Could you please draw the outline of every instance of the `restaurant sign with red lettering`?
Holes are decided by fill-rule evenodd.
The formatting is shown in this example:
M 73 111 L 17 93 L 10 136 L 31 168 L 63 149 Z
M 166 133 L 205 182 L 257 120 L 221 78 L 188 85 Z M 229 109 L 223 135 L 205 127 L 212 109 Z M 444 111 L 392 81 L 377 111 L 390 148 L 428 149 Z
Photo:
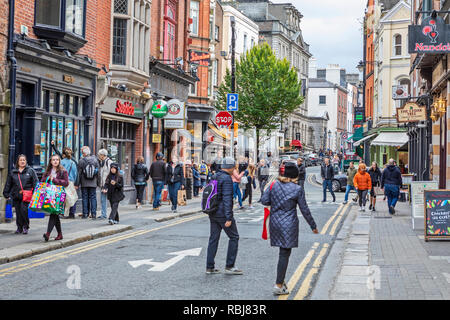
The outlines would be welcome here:
M 116 103 L 116 107 L 115 111 L 118 113 L 124 114 L 127 115 L 134 115 L 135 111 L 135 108 L 131 102 L 127 101 L 123 102 L 119 100 L 118 99 Z
M 189 53 L 189 57 L 190 63 L 195 63 L 200 65 L 201 66 L 209 66 L 210 64 L 210 54 L 207 52 L 203 52 L 190 50 Z
M 437 16 L 433 18 L 431 16 L 424 19 L 421 25 L 408 25 L 409 53 L 424 53 L 431 54 L 450 53 L 450 25 L 447 25 L 441 17 Z

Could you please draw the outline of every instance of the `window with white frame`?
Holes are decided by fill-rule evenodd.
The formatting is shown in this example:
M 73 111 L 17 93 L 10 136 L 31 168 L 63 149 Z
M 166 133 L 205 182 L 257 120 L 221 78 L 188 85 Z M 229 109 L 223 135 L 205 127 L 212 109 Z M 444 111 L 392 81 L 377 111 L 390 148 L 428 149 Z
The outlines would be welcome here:
M 251 41 L 251 47 L 252 49 L 255 45 L 255 40 L 252 36 Z
M 199 20 L 199 2 L 197 1 L 191 1 L 190 4 L 190 16 L 192 20 L 192 23 L 190 29 L 192 35 L 198 36 Z
M 123 0 L 114 0 L 114 7 L 113 30 L 113 40 L 112 63 L 119 65 L 126 65 L 141 71 L 148 73 L 149 66 L 147 62 L 150 55 L 150 1 L 144 0 L 137 0 L 133 1 Z
M 402 36 L 398 34 L 394 36 L 394 56 L 401 56 L 402 54 Z
M 193 83 L 195 84 L 190 84 L 189 87 L 189 95 L 192 96 L 196 96 L 197 94 L 197 83 Z

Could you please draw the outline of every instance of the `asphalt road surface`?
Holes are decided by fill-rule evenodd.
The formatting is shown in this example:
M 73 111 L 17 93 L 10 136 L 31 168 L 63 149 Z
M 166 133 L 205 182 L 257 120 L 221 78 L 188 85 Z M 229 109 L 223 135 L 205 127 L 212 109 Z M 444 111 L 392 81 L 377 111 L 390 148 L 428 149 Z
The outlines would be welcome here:
M 239 249 L 236 266 L 244 271 L 244 275 L 205 274 L 207 248 L 209 233 L 209 222 L 207 216 L 201 213 L 160 223 L 146 217 L 125 219 L 121 223 L 134 225 L 131 231 L 62 249 L 0 266 L 0 290 L 4 299 L 68 299 L 138 299 L 201 299 L 237 299 L 264 300 L 279 299 L 271 293 L 275 282 L 278 248 L 271 248 L 269 241 L 262 240 L 263 206 L 255 203 L 255 209 L 234 210 L 240 236 Z M 309 178 L 305 184 L 308 203 L 320 233 L 314 235 L 298 209 L 300 221 L 299 247 L 292 251 L 286 278 L 291 294 L 280 299 L 308 299 L 317 277 L 342 223 L 346 206 L 342 205 L 343 193 L 337 193 L 337 203 L 322 203 L 322 189 Z M 224 271 L 228 239 L 223 232 L 216 257 L 216 267 Z M 319 171 L 319 166 L 306 169 L 308 176 Z M 253 196 L 259 200 L 259 193 Z

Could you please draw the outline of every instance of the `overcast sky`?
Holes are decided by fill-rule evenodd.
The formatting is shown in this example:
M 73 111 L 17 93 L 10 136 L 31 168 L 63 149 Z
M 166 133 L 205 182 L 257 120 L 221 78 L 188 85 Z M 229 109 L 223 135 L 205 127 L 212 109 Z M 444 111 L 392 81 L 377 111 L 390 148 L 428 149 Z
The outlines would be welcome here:
M 317 60 L 318 67 L 326 67 L 327 64 L 337 64 L 346 69 L 347 73 L 358 73 L 356 66 L 362 58 L 362 28 L 361 23 L 363 19 L 366 0 L 344 0 L 346 1 L 332 0 L 270 0 L 275 3 L 293 3 L 303 16 L 301 24 L 304 39 L 310 46 L 310 51 Z

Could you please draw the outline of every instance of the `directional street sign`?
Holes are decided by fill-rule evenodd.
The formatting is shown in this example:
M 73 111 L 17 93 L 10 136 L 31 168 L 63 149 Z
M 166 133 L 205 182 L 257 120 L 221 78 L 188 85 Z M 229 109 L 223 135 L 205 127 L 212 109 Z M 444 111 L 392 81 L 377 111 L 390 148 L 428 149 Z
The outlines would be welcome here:
M 202 248 L 194 248 L 192 249 L 169 253 L 169 255 L 174 255 L 176 256 L 163 262 L 157 262 L 152 259 L 148 259 L 132 261 L 127 262 L 134 268 L 137 268 L 143 265 L 149 265 L 154 266 L 147 271 L 152 271 L 159 272 L 164 271 L 177 263 L 187 256 L 199 256 Z
M 229 93 L 227 95 L 227 111 L 238 111 L 238 94 L 234 93 L 235 94 Z

